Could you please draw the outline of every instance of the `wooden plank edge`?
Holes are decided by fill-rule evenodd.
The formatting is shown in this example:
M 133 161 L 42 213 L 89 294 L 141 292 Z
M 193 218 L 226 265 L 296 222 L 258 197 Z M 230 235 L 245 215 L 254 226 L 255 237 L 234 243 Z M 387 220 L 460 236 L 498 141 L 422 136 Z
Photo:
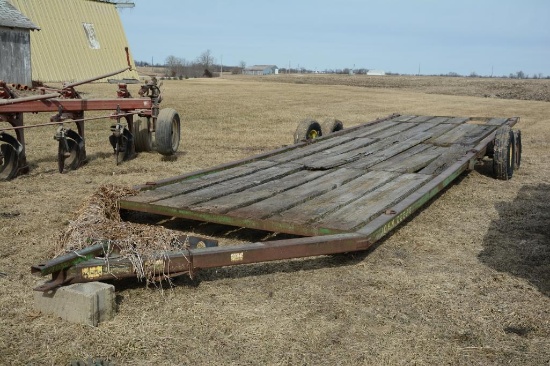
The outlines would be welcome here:
M 197 178 L 212 173 L 228 169 L 251 162 L 263 159 L 302 147 L 308 144 L 314 143 L 345 134 L 350 133 L 365 126 L 373 124 L 377 124 L 401 116 L 395 113 L 383 118 L 378 118 L 372 121 L 360 124 L 356 126 L 338 131 L 311 141 L 288 145 L 277 149 L 249 157 L 244 159 L 221 164 L 213 167 L 200 170 L 152 182 L 147 182 L 143 184 L 135 185 L 134 188 L 140 190 L 149 190 L 157 187 L 174 183 L 183 180 L 191 178 Z

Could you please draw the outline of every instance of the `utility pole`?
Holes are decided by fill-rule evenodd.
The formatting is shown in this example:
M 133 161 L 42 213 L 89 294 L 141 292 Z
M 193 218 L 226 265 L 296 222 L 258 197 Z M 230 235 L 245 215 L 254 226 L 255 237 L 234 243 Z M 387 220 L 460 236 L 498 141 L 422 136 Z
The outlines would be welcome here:
M 223 75 L 223 55 L 221 55 L 220 60 L 221 58 L 220 65 L 221 63 L 220 68 L 220 77 L 224 76 Z

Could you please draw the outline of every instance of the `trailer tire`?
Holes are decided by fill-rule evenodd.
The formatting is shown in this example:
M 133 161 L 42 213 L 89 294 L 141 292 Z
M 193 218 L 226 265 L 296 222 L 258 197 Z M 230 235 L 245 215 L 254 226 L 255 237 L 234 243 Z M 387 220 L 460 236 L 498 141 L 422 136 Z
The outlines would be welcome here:
M 321 123 L 321 127 L 322 135 L 325 136 L 338 131 L 343 130 L 343 124 L 340 120 L 333 118 L 327 118 Z
M 294 135 L 294 143 L 300 142 L 304 140 L 312 140 L 320 137 L 324 134 L 322 132 L 321 125 L 317 121 L 310 119 L 305 119 L 299 123 Z
M 516 152 L 515 154 L 516 147 L 514 139 L 514 133 L 509 126 L 502 126 L 497 130 L 494 142 L 493 165 L 493 172 L 496 179 L 503 180 L 511 179 L 513 174 L 516 157 Z
M 515 147 L 515 169 L 519 169 L 521 165 L 522 146 L 521 137 L 521 130 L 518 130 L 514 132 Z
M 150 117 L 140 117 L 139 119 L 133 122 L 132 133 L 134 137 L 135 151 L 138 152 L 148 152 L 153 150 L 153 145 L 152 134 L 149 128 Z
M 178 149 L 180 141 L 180 117 L 176 110 L 172 108 L 165 108 L 160 111 L 156 123 L 155 139 L 158 152 L 163 155 L 173 155 Z

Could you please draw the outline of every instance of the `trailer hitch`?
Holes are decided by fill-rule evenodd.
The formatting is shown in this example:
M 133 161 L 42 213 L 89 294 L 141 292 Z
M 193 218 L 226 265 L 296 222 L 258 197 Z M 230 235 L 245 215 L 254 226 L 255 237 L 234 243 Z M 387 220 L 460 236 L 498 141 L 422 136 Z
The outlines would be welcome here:
M 90 246 L 64 254 L 43 263 L 31 266 L 31 274 L 42 276 L 51 275 L 51 279 L 35 288 L 33 290 L 45 292 L 66 285 L 76 283 L 136 277 L 140 278 L 138 267 L 150 266 L 155 275 L 154 280 L 159 281 L 168 277 L 173 277 L 187 274 L 192 277 L 193 271 L 192 256 L 190 251 L 218 247 L 218 241 L 201 237 L 183 235 L 170 244 L 172 250 L 157 252 L 150 257 L 140 258 L 140 263 L 131 260 L 121 254 L 121 247 L 113 241 L 104 239 L 87 239 Z

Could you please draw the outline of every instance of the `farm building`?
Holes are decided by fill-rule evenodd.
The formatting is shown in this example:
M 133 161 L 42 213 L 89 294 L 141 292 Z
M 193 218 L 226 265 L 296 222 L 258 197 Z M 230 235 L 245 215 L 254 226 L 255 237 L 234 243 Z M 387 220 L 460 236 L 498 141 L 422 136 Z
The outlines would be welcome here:
M 247 75 L 263 75 L 278 74 L 278 69 L 276 65 L 254 65 L 243 70 L 243 73 Z
M 367 71 L 367 75 L 376 76 L 381 76 L 385 75 L 385 72 L 382 70 L 376 70 L 372 69 Z
M 125 50 L 128 44 L 115 2 L 106 0 L 50 0 L 46 1 L 38 0 L 9 0 L 18 10 L 40 28 L 40 32 L 31 32 L 30 37 L 32 80 L 46 82 L 69 82 L 91 78 L 121 69 L 128 65 Z M 133 70 L 116 75 L 115 79 L 138 79 L 137 71 Z M 133 60 L 130 54 L 130 59 L 134 68 Z
M 5 0 L 0 0 L 0 66 L 0 80 L 12 83 L 30 86 L 32 84 L 31 75 L 31 56 L 30 35 L 31 31 L 40 29 L 13 6 Z

